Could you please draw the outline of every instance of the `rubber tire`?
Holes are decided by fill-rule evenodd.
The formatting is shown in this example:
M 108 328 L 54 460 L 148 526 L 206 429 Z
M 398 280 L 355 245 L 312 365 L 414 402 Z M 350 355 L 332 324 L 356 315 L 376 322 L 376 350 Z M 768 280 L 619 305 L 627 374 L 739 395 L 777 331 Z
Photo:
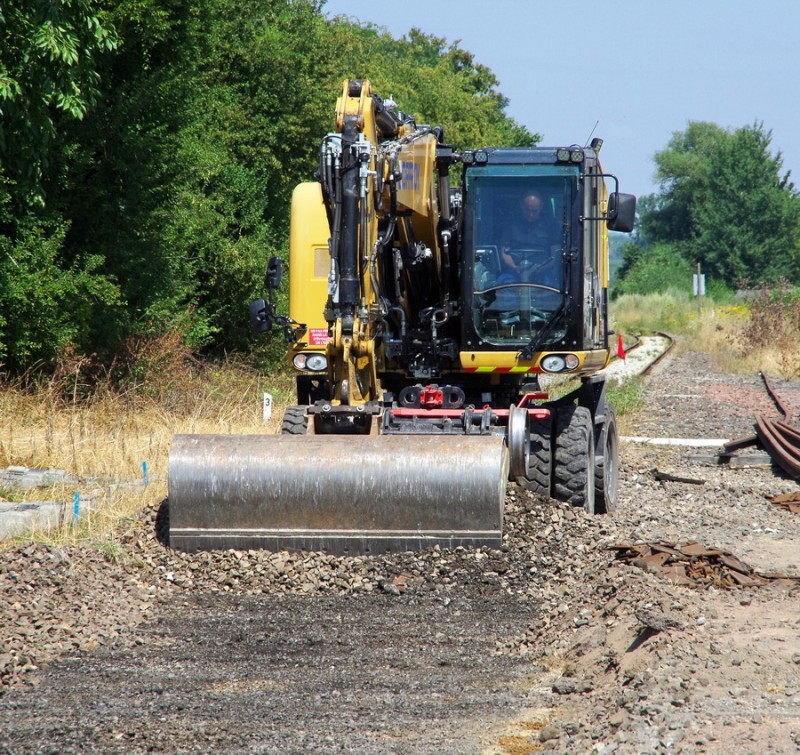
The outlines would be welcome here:
M 290 406 L 286 408 L 283 416 L 281 434 L 299 435 L 303 435 L 307 434 L 307 419 L 305 415 L 305 406 Z
M 605 411 L 605 420 L 598 437 L 596 445 L 597 455 L 595 469 L 595 513 L 599 514 L 612 513 L 617 509 L 619 462 L 619 440 L 615 410 L 610 404 L 606 404 Z
M 525 477 L 516 480 L 526 490 L 546 496 L 551 496 L 553 459 L 552 454 L 552 420 L 546 420 L 533 420 L 530 425 L 528 470 Z
M 593 421 L 591 413 L 588 408 L 577 406 L 565 406 L 558 409 L 554 441 L 553 482 L 553 498 L 582 508 L 589 513 L 595 513 L 595 445 Z

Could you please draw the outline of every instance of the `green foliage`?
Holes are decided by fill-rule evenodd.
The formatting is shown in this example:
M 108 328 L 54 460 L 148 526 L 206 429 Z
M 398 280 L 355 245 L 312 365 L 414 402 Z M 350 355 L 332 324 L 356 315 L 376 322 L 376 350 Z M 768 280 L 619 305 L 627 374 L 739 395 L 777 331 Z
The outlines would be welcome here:
M 113 281 L 98 272 L 103 260 L 95 255 L 88 255 L 64 268 L 58 255 L 66 232 L 64 224 L 51 228 L 34 221 L 28 223 L 13 246 L 6 237 L 0 236 L 0 290 L 4 292 L 0 302 L 0 359 L 8 369 L 18 372 L 38 363 L 51 363 L 68 349 L 87 353 L 93 348 L 86 336 L 91 330 L 96 312 L 95 301 L 111 307 L 120 305 L 119 292 Z
M 133 0 L 116 5 L 113 17 L 121 38 L 120 50 L 101 71 L 103 97 L 85 123 L 77 130 L 62 169 L 69 192 L 59 193 L 57 201 L 73 222 L 66 246 L 75 250 L 86 244 L 103 254 L 107 271 L 119 280 L 128 308 L 114 313 L 117 321 L 97 338 L 98 349 L 110 355 L 128 335 L 153 335 L 154 326 L 169 332 L 179 321 L 190 346 L 231 350 L 249 345 L 247 304 L 258 294 L 267 258 L 282 249 L 287 230 L 289 195 L 293 186 L 312 169 L 325 111 L 313 71 L 320 58 L 313 53 L 325 24 L 309 3 L 260 2 L 244 6 L 225 0 L 209 0 L 199 3 Z
M 734 303 L 736 295 L 736 290 L 730 287 L 723 281 L 718 279 L 706 277 L 706 298 L 712 301 L 719 306 L 728 306 Z
M 235 349 L 245 347 L 250 336 L 246 305 L 259 294 L 267 258 L 283 250 L 287 233 L 291 190 L 316 167 L 318 144 L 328 125 L 324 123 L 338 89 L 323 90 L 324 80 L 333 78 L 317 50 L 325 49 L 326 26 L 312 5 L 305 3 L 258 3 L 245 7 L 231 0 L 220 0 L 210 6 L 201 37 L 212 65 L 198 68 L 184 126 L 175 137 L 176 197 L 165 231 L 168 245 L 193 262 L 195 285 L 192 300 L 213 331 L 217 345 Z
M 689 292 L 670 289 L 671 290 L 647 294 L 623 294 L 615 300 L 612 312 L 614 329 L 626 334 L 659 331 L 675 334 L 691 332 L 697 325 L 697 308 L 696 301 Z
M 291 190 L 315 171 L 320 138 L 333 127 L 334 106 L 344 77 L 371 78 L 378 92 L 393 96 L 422 122 L 445 125 L 447 138 L 460 146 L 533 144 L 539 138 L 505 115 L 506 103 L 493 73 L 456 44 L 414 30 L 400 41 L 370 26 L 323 18 L 319 0 L 47 0 L 12 0 L 0 9 L 0 297 L 0 351 L 8 368 L 22 372 L 35 363 L 51 364 L 70 349 L 92 353 L 136 382 L 163 369 L 174 369 L 167 353 L 186 359 L 185 348 L 222 352 L 253 348 L 246 308 L 260 294 L 267 258 L 286 251 Z M 259 353 L 274 369 L 283 357 L 282 337 L 278 332 Z
M 386 97 L 391 95 L 404 111 L 414 115 L 420 123 L 443 126 L 446 139 L 458 148 L 474 148 L 487 145 L 518 146 L 533 146 L 541 139 L 504 113 L 509 101 L 497 89 L 499 82 L 490 69 L 476 62 L 474 56 L 460 47 L 457 42 L 449 43 L 445 39 L 426 34 L 416 27 L 401 39 L 395 39 L 387 32 L 372 24 L 356 25 L 341 18 L 333 19 L 330 31 L 330 44 L 341 63 L 342 78 L 368 78 L 377 92 Z
M 104 12 L 94 0 L 7 0 L 0 9 L 0 167 L 0 192 L 7 192 L 19 206 L 44 204 L 42 181 L 49 154 L 56 141 L 63 115 L 79 120 L 83 118 L 97 93 L 98 77 L 95 60 L 102 54 L 113 50 L 117 44 L 114 28 L 107 23 Z
M 691 265 L 680 253 L 675 246 L 667 244 L 657 244 L 645 249 L 634 243 L 628 243 L 622 250 L 623 262 L 620 272 L 621 279 L 614 288 L 614 295 L 629 294 L 647 294 L 674 289 L 678 291 L 691 292 L 693 270 Z
M 607 399 L 614 407 L 618 416 L 622 416 L 634 413 L 642 409 L 644 405 L 644 383 L 642 377 L 634 377 L 622 381 L 612 380 L 608 382 L 607 389 Z
M 771 134 L 758 124 L 729 131 L 711 123 L 690 122 L 686 131 L 674 134 L 667 147 L 655 155 L 660 188 L 659 195 L 642 198 L 639 204 L 640 241 L 644 246 L 659 242 L 671 245 L 689 262 L 699 262 L 709 278 L 723 281 L 730 289 L 746 279 L 753 281 L 773 281 L 782 276 L 800 281 L 800 200 L 787 173 L 783 173 L 781 154 L 771 154 Z
M 623 250 L 630 241 L 630 235 L 611 231 L 608 235 L 609 257 L 609 276 L 612 283 L 619 277 L 621 268 L 623 263 Z

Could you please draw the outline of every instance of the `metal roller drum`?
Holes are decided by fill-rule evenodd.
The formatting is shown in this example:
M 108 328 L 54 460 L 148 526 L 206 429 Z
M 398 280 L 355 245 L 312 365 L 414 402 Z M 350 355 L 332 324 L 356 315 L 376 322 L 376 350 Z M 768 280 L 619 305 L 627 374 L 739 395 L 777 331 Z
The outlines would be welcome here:
M 501 436 L 293 436 L 179 435 L 174 437 L 168 463 L 170 546 L 185 551 L 218 549 L 323 550 L 334 554 L 416 550 L 438 544 L 445 548 L 466 545 L 499 547 L 501 543 L 503 507 L 509 467 L 508 450 Z

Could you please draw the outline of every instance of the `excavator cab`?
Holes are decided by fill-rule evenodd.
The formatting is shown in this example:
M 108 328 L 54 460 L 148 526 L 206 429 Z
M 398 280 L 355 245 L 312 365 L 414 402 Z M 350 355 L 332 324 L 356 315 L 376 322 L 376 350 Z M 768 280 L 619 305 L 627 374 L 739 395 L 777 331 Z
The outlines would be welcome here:
M 461 154 L 464 165 L 461 202 L 462 222 L 462 301 L 470 316 L 463 318 L 461 363 L 467 367 L 478 360 L 483 368 L 509 369 L 522 367 L 530 360 L 530 373 L 544 372 L 543 362 L 553 351 L 566 357 L 546 364 L 559 364 L 566 373 L 589 374 L 604 366 L 608 358 L 607 263 L 606 229 L 612 210 L 621 226 L 626 223 L 632 206 L 626 195 L 612 194 L 609 203 L 605 180 L 594 149 L 529 148 L 483 149 Z
M 477 349 L 507 349 L 526 344 L 545 329 L 549 332 L 548 341 L 564 336 L 564 330 L 551 322 L 564 307 L 564 285 L 569 269 L 572 222 L 571 214 L 577 192 L 578 175 L 553 175 L 543 166 L 492 164 L 488 163 L 466 170 L 463 199 L 465 260 L 469 260 L 464 278 L 464 300 L 472 311 L 470 334 L 464 333 L 465 340 L 474 340 Z

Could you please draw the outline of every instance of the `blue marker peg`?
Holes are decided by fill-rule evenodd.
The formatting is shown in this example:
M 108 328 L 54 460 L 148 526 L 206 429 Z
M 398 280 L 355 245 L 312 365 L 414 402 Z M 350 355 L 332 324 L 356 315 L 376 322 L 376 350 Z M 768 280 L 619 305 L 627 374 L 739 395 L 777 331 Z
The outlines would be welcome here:
M 142 464 L 143 482 L 146 487 L 149 483 L 148 472 L 148 468 L 147 461 L 143 461 Z
M 73 516 L 72 520 L 73 526 L 77 525 L 79 515 L 80 507 L 80 494 L 76 491 L 73 497 Z

